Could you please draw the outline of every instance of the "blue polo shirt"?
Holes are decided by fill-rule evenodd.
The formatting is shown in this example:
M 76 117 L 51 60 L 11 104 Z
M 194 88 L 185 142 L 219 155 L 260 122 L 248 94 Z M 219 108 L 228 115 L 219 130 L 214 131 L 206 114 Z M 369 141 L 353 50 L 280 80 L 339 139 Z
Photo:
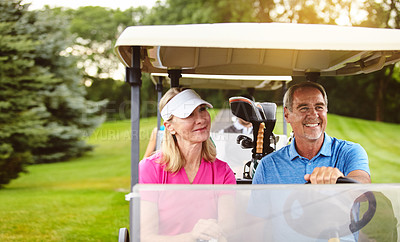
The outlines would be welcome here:
M 344 175 L 348 175 L 351 171 L 358 170 L 363 170 L 370 174 L 368 163 L 368 157 L 365 151 L 359 144 L 330 137 L 325 132 L 323 145 L 317 155 L 310 160 L 299 155 L 295 147 L 295 141 L 275 152 L 269 154 L 260 161 L 253 179 L 253 184 L 305 184 L 304 174 L 311 174 L 314 168 L 324 166 L 337 167 Z M 258 190 L 252 192 L 249 203 L 248 212 L 253 215 L 271 221 L 265 228 L 266 233 L 262 236 L 271 236 L 265 241 L 328 241 L 325 239 L 320 239 L 308 237 L 295 231 L 288 225 L 283 214 L 288 213 L 295 217 L 302 213 L 302 208 L 294 206 L 291 210 L 284 206 L 290 194 L 294 192 L 293 187 L 292 190 L 288 189 Z M 358 232 L 346 235 L 340 238 L 340 241 L 358 241 Z M 317 210 L 315 212 L 322 212 Z
M 358 170 L 363 170 L 370 174 L 368 162 L 368 157 L 366 151 L 359 144 L 330 137 L 325 132 L 323 145 L 317 155 L 310 160 L 299 155 L 295 147 L 295 141 L 294 139 L 290 145 L 284 147 L 277 151 L 269 154 L 262 159 L 258 165 L 252 183 L 255 184 L 301 184 L 305 183 L 304 176 L 306 174 L 311 174 L 314 168 L 323 166 L 328 167 L 337 167 L 346 177 L 351 171 Z

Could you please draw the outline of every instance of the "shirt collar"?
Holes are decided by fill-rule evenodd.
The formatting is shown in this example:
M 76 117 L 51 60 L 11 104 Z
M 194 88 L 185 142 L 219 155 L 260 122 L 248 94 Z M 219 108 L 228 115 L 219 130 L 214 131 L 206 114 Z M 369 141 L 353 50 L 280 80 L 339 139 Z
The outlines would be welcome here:
M 289 156 L 290 160 L 294 160 L 295 158 L 300 157 L 300 156 L 297 151 L 295 147 L 295 139 L 294 137 L 290 145 L 289 150 Z
M 314 157 L 318 157 L 320 155 L 327 156 L 331 156 L 332 154 L 331 148 L 332 141 L 331 137 L 324 133 L 324 141 L 322 146 L 320 150 L 316 156 Z M 295 138 L 294 138 L 291 143 L 289 149 L 289 156 L 290 160 L 292 160 L 300 156 L 297 151 L 295 145 Z
M 325 137 L 324 135 L 324 141 L 323 145 L 320 150 L 319 152 L 320 153 L 316 155 L 318 156 L 320 154 L 326 156 L 331 156 L 332 154 L 331 146 L 332 142 L 331 136 L 330 138 L 326 133 L 324 133 Z

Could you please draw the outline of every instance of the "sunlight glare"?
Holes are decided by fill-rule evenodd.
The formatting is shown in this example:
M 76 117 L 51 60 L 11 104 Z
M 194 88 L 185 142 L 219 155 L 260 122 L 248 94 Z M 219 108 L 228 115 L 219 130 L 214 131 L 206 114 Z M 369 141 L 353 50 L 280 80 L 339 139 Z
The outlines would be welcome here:
M 355 1 L 351 1 L 350 13 L 349 11 L 342 11 L 339 17 L 335 20 L 336 24 L 341 25 L 350 26 L 359 24 L 363 21 L 367 19 L 368 15 L 368 12 L 360 8 L 365 2 L 365 0 L 359 0 Z

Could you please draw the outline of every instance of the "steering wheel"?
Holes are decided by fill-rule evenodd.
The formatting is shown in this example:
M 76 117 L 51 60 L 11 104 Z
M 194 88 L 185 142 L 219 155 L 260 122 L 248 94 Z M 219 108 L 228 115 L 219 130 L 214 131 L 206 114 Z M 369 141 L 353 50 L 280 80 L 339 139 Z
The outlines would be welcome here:
M 376 199 L 372 191 L 363 192 L 360 196 L 358 190 L 351 189 L 344 191 L 341 188 L 339 191 L 334 188 L 331 190 L 319 187 L 318 190 L 312 190 L 306 189 L 302 192 L 298 192 L 290 194 L 284 205 L 284 216 L 287 223 L 292 229 L 299 233 L 312 238 L 327 239 L 337 236 L 342 237 L 351 233 L 357 232 L 370 222 L 374 215 L 376 210 Z M 357 218 L 359 213 L 359 204 L 368 200 L 368 209 L 359 221 Z M 337 183 L 360 183 L 357 181 L 346 177 L 342 177 L 337 179 Z M 356 199 L 353 198 L 356 193 L 358 195 Z M 350 211 L 349 208 L 352 203 Z
M 354 183 L 358 184 L 361 182 L 358 182 L 358 181 L 351 178 L 345 177 L 339 177 L 336 182 L 336 184 Z M 311 181 L 308 181 L 304 184 L 311 184 Z

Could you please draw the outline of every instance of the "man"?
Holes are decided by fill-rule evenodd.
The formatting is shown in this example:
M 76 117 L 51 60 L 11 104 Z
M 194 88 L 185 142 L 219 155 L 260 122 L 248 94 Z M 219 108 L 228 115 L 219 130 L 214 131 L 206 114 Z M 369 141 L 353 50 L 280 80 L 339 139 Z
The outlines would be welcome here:
M 334 184 L 339 177 L 348 177 L 363 183 L 371 183 L 367 155 L 364 149 L 358 144 L 330 137 L 325 132 L 327 121 L 327 108 L 328 102 L 326 93 L 323 87 L 317 83 L 309 82 L 303 82 L 289 88 L 284 97 L 284 115 L 286 120 L 291 126 L 294 133 L 294 139 L 291 144 L 275 152 L 271 153 L 263 158 L 258 166 L 253 180 L 253 184 L 280 184 L 303 183 L 310 181 L 313 184 Z
M 371 183 L 367 155 L 365 151 L 360 145 L 328 136 L 325 132 L 327 121 L 327 106 L 328 102 L 326 92 L 321 85 L 311 82 L 304 82 L 291 86 L 284 96 L 284 115 L 286 120 L 291 126 L 294 133 L 294 139 L 291 144 L 265 156 L 260 162 L 256 170 L 253 180 L 253 184 L 303 184 L 309 181 L 313 184 L 331 184 L 336 183 L 337 179 L 345 176 L 356 180 L 362 183 Z M 325 193 L 332 194 L 331 190 L 320 193 L 320 189 L 298 190 L 292 186 L 285 189 L 256 190 L 252 192 L 248 212 L 260 220 L 255 220 L 254 233 L 258 240 L 262 235 L 263 241 L 327 241 L 326 234 L 332 228 L 324 223 L 331 221 L 338 221 L 337 217 L 342 218 L 340 213 L 336 213 L 336 203 L 329 204 L 329 199 L 322 199 L 322 204 L 327 206 L 319 206 L 319 199 L 312 200 L 313 196 L 320 197 Z M 358 232 L 353 233 L 340 231 L 335 232 L 343 232 L 339 241 L 358 241 Z M 344 193 L 334 195 L 340 202 L 344 202 L 348 196 Z M 315 219 L 320 215 L 330 217 L 327 219 Z M 297 221 L 294 225 L 290 222 L 291 218 Z M 310 216 L 306 221 L 300 218 Z M 349 199 L 351 205 L 355 199 Z M 350 217 L 350 211 L 344 217 Z M 354 213 L 358 213 L 356 207 Z

